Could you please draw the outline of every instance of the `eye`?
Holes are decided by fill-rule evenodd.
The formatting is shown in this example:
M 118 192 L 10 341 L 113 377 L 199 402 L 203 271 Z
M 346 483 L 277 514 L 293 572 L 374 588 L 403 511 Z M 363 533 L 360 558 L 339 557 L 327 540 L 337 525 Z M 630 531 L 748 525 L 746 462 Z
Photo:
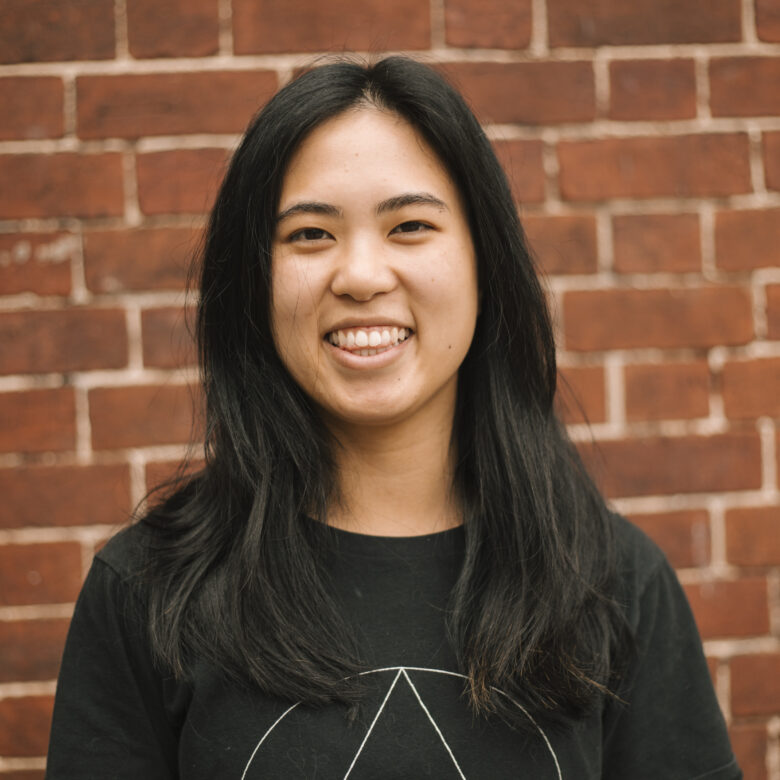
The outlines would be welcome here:
M 432 226 L 424 222 L 418 221 L 405 221 L 394 228 L 390 232 L 390 234 L 413 234 L 422 233 L 433 229 Z
M 326 239 L 331 237 L 328 232 L 319 228 L 309 227 L 297 230 L 288 236 L 288 241 L 293 242 L 314 242 Z

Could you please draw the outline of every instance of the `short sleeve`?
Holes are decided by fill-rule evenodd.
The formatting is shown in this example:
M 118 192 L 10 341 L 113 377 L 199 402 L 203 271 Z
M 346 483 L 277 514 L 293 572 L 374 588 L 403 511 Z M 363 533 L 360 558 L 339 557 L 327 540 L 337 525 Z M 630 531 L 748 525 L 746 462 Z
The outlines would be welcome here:
M 620 691 L 621 702 L 611 702 L 605 710 L 603 777 L 612 780 L 658 780 L 738 780 L 742 776 L 731 749 L 725 723 L 716 698 L 694 619 L 684 593 L 672 569 L 664 558 L 658 564 L 642 589 L 636 604 L 630 611 L 636 639 L 636 657 Z
M 103 561 L 96 558 L 79 596 L 67 639 L 57 687 L 46 774 L 47 780 L 125 780 L 170 780 L 176 776 L 176 738 L 166 715 L 161 681 L 155 671 L 143 639 L 145 632 L 127 587 L 118 574 Z

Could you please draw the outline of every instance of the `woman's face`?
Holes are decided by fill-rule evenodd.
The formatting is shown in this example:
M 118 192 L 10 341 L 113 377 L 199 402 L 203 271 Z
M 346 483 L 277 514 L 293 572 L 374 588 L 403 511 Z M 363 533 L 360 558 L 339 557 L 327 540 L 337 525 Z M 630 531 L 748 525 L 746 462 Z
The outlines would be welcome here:
M 330 426 L 389 425 L 432 415 L 451 425 L 455 402 L 457 373 L 473 337 L 478 307 L 476 262 L 469 228 L 455 184 L 430 147 L 407 122 L 396 115 L 373 108 L 360 108 L 343 113 L 315 128 L 293 156 L 283 182 L 272 249 L 272 327 L 277 351 L 292 376 L 319 408 Z

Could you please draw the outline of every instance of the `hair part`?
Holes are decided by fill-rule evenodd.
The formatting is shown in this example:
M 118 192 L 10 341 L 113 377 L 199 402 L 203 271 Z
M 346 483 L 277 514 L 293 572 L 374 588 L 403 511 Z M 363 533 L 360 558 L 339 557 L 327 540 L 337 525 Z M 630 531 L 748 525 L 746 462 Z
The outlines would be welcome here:
M 330 534 L 325 524 L 300 522 L 305 513 L 325 519 L 336 483 L 332 439 L 309 400 L 284 367 L 275 349 L 270 322 L 271 245 L 284 174 L 292 156 L 314 127 L 348 110 L 369 106 L 393 112 L 411 124 L 437 154 L 463 200 L 477 258 L 481 308 L 472 345 L 460 370 L 453 440 L 456 458 L 454 487 L 465 517 L 466 554 L 453 596 L 447 625 L 462 671 L 468 675 L 470 699 L 477 713 L 497 712 L 513 722 L 520 716 L 496 690 L 501 688 L 534 715 L 575 718 L 585 713 L 609 688 L 626 646 L 622 618 L 611 598 L 615 568 L 607 510 L 552 408 L 556 385 L 555 345 L 545 299 L 505 176 L 482 129 L 460 95 L 432 69 L 403 57 L 389 57 L 369 66 L 344 61 L 309 70 L 278 92 L 252 121 L 227 171 L 211 216 L 202 253 L 197 335 L 206 406 L 205 469 L 144 519 L 154 539 L 145 574 L 152 645 L 159 660 L 179 675 L 186 675 L 195 656 L 271 694 L 315 704 L 358 702 L 361 661 L 356 640 L 329 593 L 326 555 Z

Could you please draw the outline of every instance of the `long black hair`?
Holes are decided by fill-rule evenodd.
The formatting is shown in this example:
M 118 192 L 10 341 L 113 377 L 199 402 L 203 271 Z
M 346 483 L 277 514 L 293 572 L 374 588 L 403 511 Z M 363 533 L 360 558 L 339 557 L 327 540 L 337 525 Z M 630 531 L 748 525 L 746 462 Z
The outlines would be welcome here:
M 343 61 L 311 69 L 280 90 L 253 120 L 232 159 L 211 215 L 202 253 L 197 333 L 206 411 L 206 467 L 144 519 L 155 539 L 146 574 L 151 642 L 158 659 L 177 674 L 186 675 L 195 659 L 204 659 L 269 694 L 316 704 L 335 702 L 354 704 L 359 696 L 360 655 L 352 633 L 329 594 L 324 557 L 329 531 L 325 523 L 300 522 L 305 514 L 325 519 L 337 480 L 330 437 L 307 396 L 293 381 L 276 352 L 270 328 L 271 244 L 283 178 L 292 154 L 315 127 L 347 110 L 369 104 L 408 120 L 436 153 L 463 197 L 477 258 L 481 308 L 472 345 L 460 370 L 453 437 L 456 467 L 454 485 L 464 516 L 466 553 L 448 612 L 448 630 L 476 712 L 500 711 L 515 720 L 517 710 L 506 710 L 497 688 L 511 695 L 530 712 L 578 718 L 609 688 L 622 650 L 620 613 L 611 597 L 615 567 L 608 512 L 555 415 L 556 363 L 552 330 L 544 294 L 503 172 L 482 129 L 458 92 L 431 68 L 402 57 L 389 57 L 369 66 Z

